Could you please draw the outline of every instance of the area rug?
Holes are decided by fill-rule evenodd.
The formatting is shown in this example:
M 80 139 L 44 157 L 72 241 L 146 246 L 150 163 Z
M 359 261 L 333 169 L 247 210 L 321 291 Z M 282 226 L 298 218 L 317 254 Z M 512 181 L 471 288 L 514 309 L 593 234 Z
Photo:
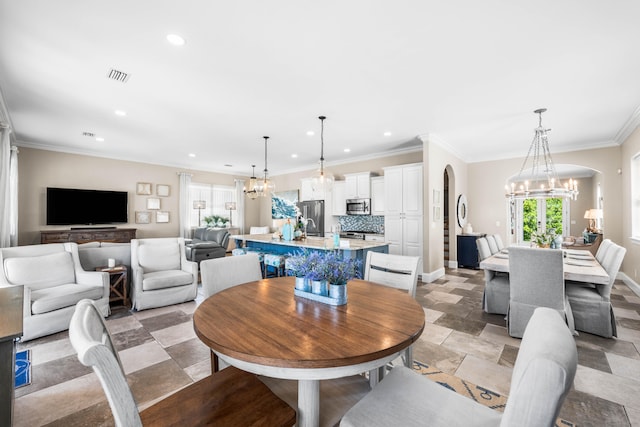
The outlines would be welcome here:
M 504 411 L 507 400 L 507 396 L 500 394 L 457 377 L 443 372 L 436 368 L 420 362 L 414 361 L 413 369 L 422 375 L 455 392 L 471 399 L 483 405 L 502 412 Z M 575 427 L 575 423 L 559 418 L 555 422 L 555 427 Z
M 24 351 L 17 352 L 15 358 L 15 388 L 18 388 L 27 385 L 31 384 L 31 371 L 30 350 L 22 350 Z

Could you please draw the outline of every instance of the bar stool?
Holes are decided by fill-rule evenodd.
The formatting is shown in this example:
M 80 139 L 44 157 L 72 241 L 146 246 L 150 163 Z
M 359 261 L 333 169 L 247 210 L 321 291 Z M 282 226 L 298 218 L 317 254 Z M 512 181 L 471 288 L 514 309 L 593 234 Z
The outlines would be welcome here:
M 285 267 L 285 258 L 283 255 L 275 254 L 270 254 L 268 253 L 264 255 L 263 261 L 264 265 L 264 277 L 276 277 L 284 276 L 285 272 L 284 265 Z M 273 275 L 269 276 L 270 272 L 270 269 L 273 269 Z

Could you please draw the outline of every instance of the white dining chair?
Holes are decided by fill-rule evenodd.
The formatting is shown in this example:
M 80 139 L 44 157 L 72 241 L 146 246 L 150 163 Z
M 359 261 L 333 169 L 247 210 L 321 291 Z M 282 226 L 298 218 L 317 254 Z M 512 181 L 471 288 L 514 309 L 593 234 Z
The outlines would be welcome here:
M 498 234 L 494 234 L 493 236 L 495 240 L 498 250 L 499 251 L 501 251 L 503 248 L 504 250 L 504 245 L 500 235 Z
M 489 246 L 487 239 L 485 237 L 481 237 L 477 239 L 476 240 L 476 244 L 478 251 L 479 260 L 481 261 L 491 256 L 492 255 Z
M 511 246 L 509 250 L 509 274 L 510 298 L 507 316 L 508 334 L 513 337 L 521 337 L 532 314 L 537 307 L 548 307 L 557 310 L 567 322 L 571 331 L 575 331 L 573 316 L 568 298 L 565 292 L 563 250 L 533 248 L 517 246 Z
M 564 401 L 571 389 L 577 368 L 577 349 L 572 335 L 557 312 L 548 308 L 537 308 L 533 314 L 524 334 L 513 370 L 510 389 L 504 413 L 485 406 L 403 366 L 394 367 L 388 376 L 344 415 L 340 423 L 340 427 L 432 426 L 436 427 L 465 426 L 493 426 L 534 427 L 555 425 Z
M 253 252 L 249 252 L 241 256 L 235 256 L 212 259 L 202 261 L 200 265 L 203 294 L 205 299 L 228 288 L 241 284 L 261 280 L 262 278 L 262 269 L 259 254 Z M 211 355 L 211 362 L 212 372 L 218 372 L 220 369 L 220 360 L 212 350 Z
M 607 285 L 599 284 L 588 286 L 582 284 L 570 282 L 566 284 L 566 291 L 572 310 L 575 321 L 575 326 L 577 330 L 609 338 L 617 335 L 616 320 L 610 298 L 611 291 L 627 249 L 610 241 L 601 264 L 611 279 Z
M 268 234 L 270 233 L 270 229 L 269 226 L 254 226 L 250 227 L 250 233 L 248 234 Z
M 609 249 L 610 249 L 613 242 L 609 239 L 604 239 L 596 252 L 595 257 L 597 261 L 601 264 L 603 263 L 606 254 Z
M 407 256 L 381 253 L 369 251 L 367 255 L 364 273 L 364 280 L 407 291 L 415 299 L 417 284 L 419 257 L 415 256 Z M 411 369 L 413 365 L 413 357 L 412 346 L 408 346 L 404 353 L 404 364 Z
M 509 274 L 485 269 L 484 273 L 485 279 L 485 287 L 483 293 L 483 310 L 488 313 L 506 315 L 508 310 L 510 294 L 509 281 Z M 488 258 L 491 254 L 488 243 L 486 238 L 482 237 L 476 240 L 477 247 L 480 260 Z
M 495 254 L 500 251 L 499 250 L 498 246 L 495 239 L 494 235 L 487 235 L 486 238 L 491 254 L 491 255 Z
M 128 384 L 118 355 L 102 317 L 91 300 L 84 299 L 77 304 L 69 326 L 69 338 L 82 364 L 93 368 L 102 386 L 113 415 L 117 427 L 159 426 L 226 425 L 267 425 L 292 426 L 296 420 L 296 411 L 277 396 L 253 374 L 231 367 L 189 385 L 139 412 L 137 403 Z

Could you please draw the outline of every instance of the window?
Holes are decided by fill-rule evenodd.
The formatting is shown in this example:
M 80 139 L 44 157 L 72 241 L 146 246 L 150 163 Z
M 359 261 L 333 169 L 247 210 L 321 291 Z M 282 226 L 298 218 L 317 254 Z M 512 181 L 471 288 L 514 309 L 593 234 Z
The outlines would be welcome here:
M 569 235 L 569 201 L 562 198 L 548 198 L 546 199 L 528 199 L 516 201 L 516 216 L 515 220 L 516 226 L 516 234 L 518 243 L 530 241 L 532 233 L 536 231 L 542 231 L 554 229 L 557 235 Z
M 193 209 L 190 218 L 190 223 L 195 226 L 199 226 L 204 224 L 204 218 L 208 216 L 215 215 L 231 219 L 231 223 L 235 222 L 236 211 L 231 211 L 225 209 L 225 202 L 236 202 L 236 192 L 235 187 L 200 183 L 192 183 L 189 188 L 189 199 L 188 206 L 194 206 L 194 201 L 204 201 L 206 206 L 202 209 Z M 230 211 L 233 217 L 230 218 Z
M 640 152 L 632 158 L 631 163 L 631 214 L 632 238 L 636 243 L 640 243 Z

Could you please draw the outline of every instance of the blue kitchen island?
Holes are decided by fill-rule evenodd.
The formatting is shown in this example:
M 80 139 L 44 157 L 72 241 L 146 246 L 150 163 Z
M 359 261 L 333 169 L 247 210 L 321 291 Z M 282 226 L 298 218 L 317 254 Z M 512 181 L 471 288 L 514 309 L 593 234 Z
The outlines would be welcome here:
M 308 237 L 302 240 L 297 240 L 287 241 L 280 239 L 273 238 L 273 234 L 253 234 L 251 235 L 234 235 L 230 237 L 235 240 L 237 248 L 245 248 L 249 250 L 280 255 L 293 255 L 303 250 L 318 251 L 339 250 L 345 259 L 356 259 L 362 261 L 362 270 L 364 270 L 367 253 L 371 251 L 384 253 L 388 253 L 388 243 L 380 242 L 341 238 L 339 247 L 334 247 L 332 238 L 312 237 Z

